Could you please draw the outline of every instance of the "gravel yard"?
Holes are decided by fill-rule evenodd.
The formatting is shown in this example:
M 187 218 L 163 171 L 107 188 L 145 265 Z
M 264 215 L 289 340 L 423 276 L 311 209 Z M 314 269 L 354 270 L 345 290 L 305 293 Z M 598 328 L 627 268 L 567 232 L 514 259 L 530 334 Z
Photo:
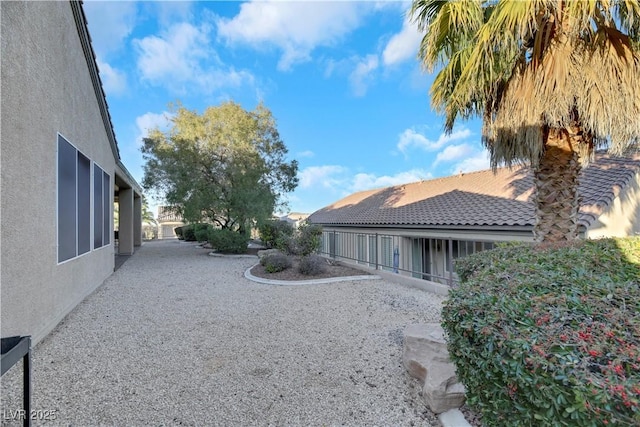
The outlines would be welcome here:
M 32 410 L 55 410 L 55 421 L 34 421 L 34 425 L 202 426 L 297 425 L 437 426 L 441 424 L 418 397 L 418 382 L 407 375 L 402 363 L 402 331 L 407 324 L 439 321 L 443 297 L 382 280 L 374 280 L 290 287 L 260 284 L 244 279 L 244 271 L 257 262 L 257 258 L 212 257 L 192 244 L 173 240 L 147 243 L 77 308 L 33 351 Z M 10 412 L 21 408 L 21 364 L 17 365 L 2 378 L 3 425 L 21 425 L 7 419 Z

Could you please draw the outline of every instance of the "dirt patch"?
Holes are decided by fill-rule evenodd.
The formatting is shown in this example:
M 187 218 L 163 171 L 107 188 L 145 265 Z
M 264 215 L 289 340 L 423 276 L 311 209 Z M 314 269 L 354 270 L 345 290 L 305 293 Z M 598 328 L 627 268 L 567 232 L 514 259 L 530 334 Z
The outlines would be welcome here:
M 262 278 L 276 280 L 285 280 L 289 281 L 308 280 L 324 278 L 330 278 L 352 276 L 367 275 L 371 274 L 365 271 L 339 264 L 333 265 L 326 264 L 325 268 L 325 272 L 317 275 L 305 275 L 298 272 L 299 259 L 294 259 L 292 267 L 280 272 L 272 273 L 267 272 L 263 266 L 259 264 L 253 267 L 250 271 L 252 275 Z

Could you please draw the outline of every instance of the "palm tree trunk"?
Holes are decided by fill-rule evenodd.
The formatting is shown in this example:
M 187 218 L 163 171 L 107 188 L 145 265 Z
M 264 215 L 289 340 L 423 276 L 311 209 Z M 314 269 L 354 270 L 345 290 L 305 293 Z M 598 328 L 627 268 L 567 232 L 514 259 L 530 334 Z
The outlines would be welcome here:
M 545 138 L 545 150 L 534 173 L 536 189 L 536 222 L 534 226 L 534 241 L 539 242 L 547 242 L 551 243 L 574 240 L 578 238 L 578 213 L 580 205 L 578 193 L 578 179 L 581 168 L 576 147 L 580 137 L 572 138 L 565 129 L 548 129 Z

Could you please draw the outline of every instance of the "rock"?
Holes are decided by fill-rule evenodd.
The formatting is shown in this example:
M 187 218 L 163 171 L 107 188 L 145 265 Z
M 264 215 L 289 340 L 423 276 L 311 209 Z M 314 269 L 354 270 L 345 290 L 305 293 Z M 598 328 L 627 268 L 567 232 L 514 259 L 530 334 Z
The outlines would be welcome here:
M 281 253 L 281 251 L 277 249 L 268 249 L 264 250 L 261 250 L 257 251 L 257 256 L 261 259 L 265 256 L 267 256 L 271 254 L 280 253 Z
M 458 382 L 455 372 L 455 367 L 450 360 L 442 327 L 436 323 L 416 324 L 408 326 L 404 333 L 403 362 L 410 375 L 420 380 L 423 384 L 423 396 L 426 403 L 433 412 L 437 414 L 460 407 L 464 404 L 464 386 Z

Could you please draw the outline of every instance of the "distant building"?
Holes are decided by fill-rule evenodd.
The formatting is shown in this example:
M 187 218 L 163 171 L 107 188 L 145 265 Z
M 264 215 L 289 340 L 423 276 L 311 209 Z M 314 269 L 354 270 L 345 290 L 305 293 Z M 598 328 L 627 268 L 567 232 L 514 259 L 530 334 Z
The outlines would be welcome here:
M 515 241 L 532 241 L 535 220 L 534 185 L 533 175 L 530 169 L 522 167 L 513 169 L 499 168 L 495 174 L 490 170 L 481 171 L 355 193 L 317 211 L 309 217 L 309 222 L 323 226 L 323 253 L 339 259 L 426 280 L 450 284 L 457 278 L 453 268 L 455 259 L 480 251 L 493 248 L 496 242 Z M 620 159 L 598 152 L 593 162 L 583 170 L 579 180 L 580 211 L 578 215 L 579 233 L 582 238 L 592 238 L 640 235 L 640 153 Z
M 304 213 L 293 212 L 286 215 L 278 217 L 279 220 L 287 222 L 291 224 L 296 228 L 309 217 L 310 214 Z
M 177 239 L 177 236 L 175 232 L 175 228 L 186 225 L 181 215 L 180 216 L 172 206 L 158 206 L 158 215 L 157 219 L 158 225 L 158 239 Z

